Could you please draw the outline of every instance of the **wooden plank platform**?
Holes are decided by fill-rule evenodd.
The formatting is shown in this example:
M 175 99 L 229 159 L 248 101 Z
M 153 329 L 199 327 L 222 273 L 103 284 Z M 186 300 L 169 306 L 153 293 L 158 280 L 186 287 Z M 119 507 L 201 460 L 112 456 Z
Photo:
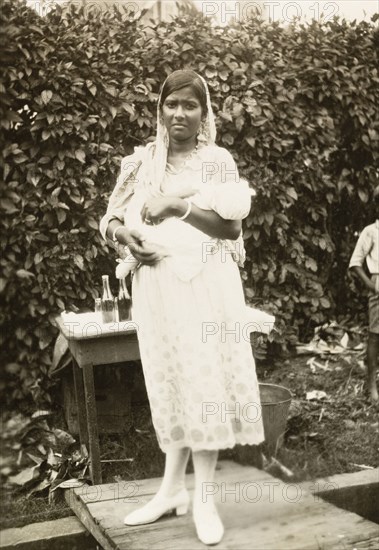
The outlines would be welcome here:
M 287 484 L 256 468 L 238 465 L 230 461 L 221 461 L 218 465 L 215 485 L 209 488 L 215 491 L 219 512 L 225 526 L 225 537 L 216 549 L 283 550 L 324 550 L 370 549 L 379 548 L 379 526 L 355 514 L 336 507 L 324 501 L 314 494 L 309 484 Z M 119 483 L 80 487 L 66 493 L 66 500 L 78 517 L 105 550 L 192 550 L 207 548 L 197 539 L 190 511 L 186 516 L 177 517 L 173 515 L 167 516 L 152 524 L 134 527 L 123 525 L 123 519 L 127 513 L 139 507 L 152 498 L 160 485 L 161 477 L 147 480 L 127 481 Z M 187 487 L 192 495 L 194 484 L 194 475 L 187 475 Z

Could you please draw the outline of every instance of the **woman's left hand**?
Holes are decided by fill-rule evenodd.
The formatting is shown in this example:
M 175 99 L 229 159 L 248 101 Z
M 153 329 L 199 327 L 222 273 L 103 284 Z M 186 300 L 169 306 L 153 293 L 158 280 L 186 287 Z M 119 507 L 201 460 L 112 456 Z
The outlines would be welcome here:
M 147 200 L 144 205 L 141 212 L 142 221 L 146 223 L 156 224 L 161 222 L 164 219 L 176 215 L 176 204 L 178 201 L 178 199 L 173 197 L 155 197 Z

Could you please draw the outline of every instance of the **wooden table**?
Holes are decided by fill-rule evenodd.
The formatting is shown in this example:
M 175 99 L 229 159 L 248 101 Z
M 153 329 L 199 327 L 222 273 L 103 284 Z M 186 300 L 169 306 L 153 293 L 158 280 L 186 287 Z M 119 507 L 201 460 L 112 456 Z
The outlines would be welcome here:
M 139 360 L 140 356 L 137 335 L 138 326 L 131 321 L 126 322 L 103 324 L 99 322 L 93 313 L 91 314 L 62 314 L 55 319 L 60 331 L 66 339 L 73 358 L 73 367 L 75 396 L 78 413 L 80 443 L 83 450 L 83 444 L 89 449 L 91 477 L 94 484 L 102 483 L 99 440 L 95 394 L 93 367 L 98 365 L 111 364 Z

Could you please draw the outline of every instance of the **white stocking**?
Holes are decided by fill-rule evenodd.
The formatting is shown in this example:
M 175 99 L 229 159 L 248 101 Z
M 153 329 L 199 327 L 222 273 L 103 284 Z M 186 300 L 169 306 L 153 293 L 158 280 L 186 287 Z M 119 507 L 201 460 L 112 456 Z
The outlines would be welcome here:
M 164 475 L 158 492 L 154 498 L 167 497 L 175 496 L 179 491 L 185 487 L 185 476 L 187 464 L 190 452 L 190 448 L 179 448 L 181 449 L 168 450 L 166 454 Z
M 214 508 L 213 489 L 214 478 L 218 455 L 218 451 L 208 451 L 207 450 L 194 452 L 192 454 L 195 473 L 195 484 L 194 507 L 208 508 Z
M 128 525 L 141 525 L 154 522 L 170 510 L 176 510 L 176 515 L 182 515 L 187 512 L 189 503 L 189 497 L 188 493 L 185 489 L 185 473 L 190 451 L 188 447 L 170 451 L 166 453 L 165 470 L 161 485 L 155 496 L 143 506 L 127 515 L 123 521 Z

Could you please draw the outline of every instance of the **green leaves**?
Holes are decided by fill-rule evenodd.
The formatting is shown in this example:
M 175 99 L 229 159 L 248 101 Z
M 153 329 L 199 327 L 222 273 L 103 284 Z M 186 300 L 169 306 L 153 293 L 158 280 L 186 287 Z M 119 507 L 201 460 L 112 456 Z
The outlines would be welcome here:
M 50 101 L 52 99 L 53 93 L 51 90 L 43 90 L 41 93 L 41 98 L 44 105 L 47 105 Z
M 82 150 L 78 150 L 76 151 L 75 152 L 75 158 L 81 162 L 81 163 L 85 163 L 86 157 L 85 152 Z
M 34 273 L 31 272 L 24 269 L 20 269 L 16 271 L 16 275 L 21 279 L 26 279 L 30 277 L 35 277 Z

